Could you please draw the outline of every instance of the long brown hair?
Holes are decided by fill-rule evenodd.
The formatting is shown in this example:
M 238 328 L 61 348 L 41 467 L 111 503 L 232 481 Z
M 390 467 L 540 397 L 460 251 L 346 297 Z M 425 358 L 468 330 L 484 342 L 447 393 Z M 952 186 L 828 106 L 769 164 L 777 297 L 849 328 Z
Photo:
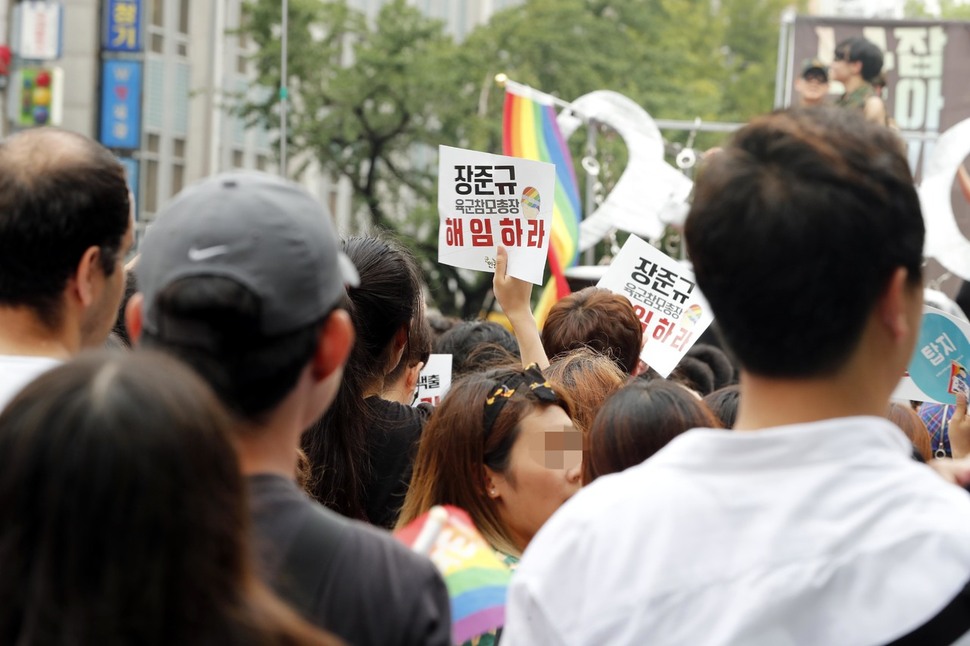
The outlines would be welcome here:
M 497 369 L 482 373 L 474 373 L 457 382 L 442 401 L 422 433 L 411 482 L 398 522 L 398 527 L 402 527 L 440 503 L 454 505 L 468 512 L 474 524 L 493 548 L 510 555 L 519 555 L 521 550 L 517 547 L 509 529 L 501 519 L 496 502 L 486 495 L 485 466 L 504 475 L 508 470 L 511 450 L 519 434 L 519 422 L 535 408 L 551 405 L 541 401 L 528 388 L 518 388 L 502 409 L 489 432 L 484 429 L 484 408 L 486 399 L 498 385 L 505 383 L 522 369 Z M 567 396 L 553 385 L 553 390 L 559 398 L 558 404 L 569 414 L 572 405 Z
M 191 371 L 173 359 L 143 351 L 129 354 L 109 353 L 85 357 L 50 371 L 26 387 L 0 415 L 0 580 L 0 642 L 28 644 L 82 643 L 193 644 L 326 644 L 334 642 L 299 618 L 257 580 L 251 560 L 244 483 L 230 439 L 230 420 L 208 387 Z

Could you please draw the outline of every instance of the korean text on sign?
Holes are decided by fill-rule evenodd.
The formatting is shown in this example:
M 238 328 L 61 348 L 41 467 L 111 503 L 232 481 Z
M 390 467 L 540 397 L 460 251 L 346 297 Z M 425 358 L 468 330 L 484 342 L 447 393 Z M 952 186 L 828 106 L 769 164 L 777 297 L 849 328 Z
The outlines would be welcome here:
M 639 238 L 631 235 L 598 285 L 625 296 L 630 302 L 643 328 L 644 342 L 641 358 L 665 378 L 674 368 L 686 352 L 713 320 L 709 307 L 697 288 L 693 276 L 687 268 Z
M 907 373 L 894 396 L 903 393 L 913 399 L 950 404 L 955 403 L 954 393 L 965 386 L 967 379 L 966 367 L 970 361 L 970 323 L 925 305 L 915 351 L 907 368 Z
M 427 403 L 437 405 L 450 388 L 452 372 L 452 354 L 432 354 L 419 374 L 414 404 Z
M 439 150 L 439 182 L 438 205 L 441 225 L 439 232 L 439 262 L 459 267 L 483 271 L 494 271 L 496 246 L 505 246 L 509 253 L 509 275 L 540 285 L 550 240 L 555 183 L 555 167 L 551 164 L 442 146 Z
M 105 51 L 118 52 L 137 52 L 142 50 L 141 33 L 141 28 L 143 9 L 143 0 L 109 0 L 105 4 L 105 30 L 102 41 L 102 47 Z

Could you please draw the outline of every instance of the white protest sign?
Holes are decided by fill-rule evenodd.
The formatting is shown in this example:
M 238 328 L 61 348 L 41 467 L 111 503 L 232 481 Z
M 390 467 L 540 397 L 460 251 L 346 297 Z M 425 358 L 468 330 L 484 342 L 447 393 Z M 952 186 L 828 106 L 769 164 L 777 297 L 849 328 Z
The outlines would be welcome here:
M 421 403 L 430 403 L 436 406 L 448 391 L 451 385 L 452 369 L 452 354 L 431 354 L 426 364 L 419 374 L 416 398 L 414 405 Z
M 668 376 L 691 346 L 713 321 L 713 315 L 708 304 L 697 288 L 691 271 L 638 237 L 631 235 L 597 286 L 624 296 L 630 301 L 644 329 L 644 344 L 640 358 L 664 377 Z
M 956 404 L 955 394 L 959 391 L 967 392 L 967 368 L 970 364 L 970 323 L 925 305 L 918 340 L 906 373 L 893 394 L 893 398 L 949 404 Z
M 555 168 L 553 164 L 443 146 L 439 146 L 438 208 L 440 219 L 438 261 L 443 264 L 480 271 L 494 272 L 497 246 L 502 245 L 509 251 L 508 275 L 536 284 L 541 284 L 551 235 L 555 185 Z

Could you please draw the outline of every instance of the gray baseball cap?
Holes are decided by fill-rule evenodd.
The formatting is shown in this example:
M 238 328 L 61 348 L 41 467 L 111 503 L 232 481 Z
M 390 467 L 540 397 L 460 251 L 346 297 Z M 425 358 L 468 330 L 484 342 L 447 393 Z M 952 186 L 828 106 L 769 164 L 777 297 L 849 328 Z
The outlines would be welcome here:
M 356 286 L 360 280 L 353 264 L 342 252 L 329 215 L 322 205 L 298 185 L 285 179 L 259 172 L 237 171 L 213 176 L 187 187 L 161 210 L 140 246 L 141 254 L 136 269 L 138 287 L 144 296 L 144 327 L 148 332 L 158 333 L 157 295 L 174 282 L 189 277 L 216 276 L 233 279 L 253 292 L 261 301 L 261 332 L 269 337 L 290 332 L 319 320 L 337 305 L 347 285 Z

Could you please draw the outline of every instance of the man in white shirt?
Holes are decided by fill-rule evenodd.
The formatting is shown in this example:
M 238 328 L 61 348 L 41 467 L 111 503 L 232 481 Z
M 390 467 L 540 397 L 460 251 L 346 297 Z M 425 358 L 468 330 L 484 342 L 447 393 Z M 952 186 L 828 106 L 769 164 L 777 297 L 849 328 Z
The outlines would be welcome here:
M 123 262 L 133 240 L 131 206 L 123 167 L 107 149 L 85 136 L 53 128 L 25 130 L 0 142 L 0 408 L 35 376 L 87 347 L 102 345 L 115 321 L 125 282 Z
M 776 113 L 753 120 L 700 173 L 684 234 L 698 281 L 743 369 L 736 431 L 694 429 L 680 436 L 650 460 L 623 473 L 601 478 L 564 505 L 532 541 L 512 582 L 503 646 L 546 644 L 818 644 L 953 643 L 970 631 L 966 585 L 970 579 L 970 496 L 911 459 L 912 447 L 900 431 L 883 418 L 890 395 L 907 365 L 921 323 L 923 220 L 906 160 L 890 130 L 865 123 L 861 115 L 828 107 Z

